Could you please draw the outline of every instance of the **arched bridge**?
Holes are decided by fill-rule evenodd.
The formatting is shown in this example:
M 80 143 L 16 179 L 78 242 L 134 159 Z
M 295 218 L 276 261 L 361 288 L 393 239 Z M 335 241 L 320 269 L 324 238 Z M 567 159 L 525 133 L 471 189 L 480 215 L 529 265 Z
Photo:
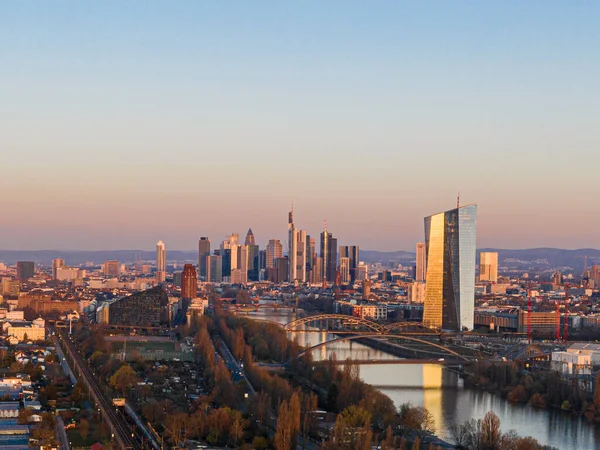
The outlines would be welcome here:
M 445 355 L 454 357 L 459 361 L 467 362 L 471 361 L 466 357 L 449 348 L 431 341 L 411 336 L 382 333 L 372 333 L 370 334 L 364 334 L 344 336 L 315 345 L 306 349 L 298 354 L 296 358 L 300 358 L 318 349 L 332 344 L 364 338 L 381 339 L 389 339 L 405 341 L 405 343 L 418 344 L 419 349 L 405 345 L 395 343 L 393 344 L 405 350 L 421 354 L 426 353 L 434 353 L 438 355 Z M 438 349 L 438 352 L 433 351 Z
M 300 331 L 305 332 L 316 332 L 329 331 L 339 334 L 349 333 L 356 334 L 392 334 L 396 332 L 406 335 L 433 335 L 437 336 L 441 334 L 414 322 L 399 322 L 383 325 L 368 319 L 342 314 L 318 314 L 294 320 L 284 325 L 285 331 L 290 332 Z
M 508 360 L 525 360 L 546 359 L 550 357 L 552 351 L 544 351 L 540 346 L 533 344 L 528 345 L 516 345 L 508 349 L 501 357 L 502 357 Z

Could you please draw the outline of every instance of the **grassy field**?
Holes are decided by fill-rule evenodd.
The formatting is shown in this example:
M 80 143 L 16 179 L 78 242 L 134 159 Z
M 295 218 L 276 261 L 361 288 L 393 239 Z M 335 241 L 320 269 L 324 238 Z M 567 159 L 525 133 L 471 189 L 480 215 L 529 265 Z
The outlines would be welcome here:
M 178 345 L 174 342 L 145 342 L 139 341 L 137 342 L 127 342 L 126 349 L 128 354 L 135 351 L 141 353 L 161 351 L 164 352 L 173 352 L 178 351 Z M 122 342 L 111 342 L 110 344 L 112 352 L 122 352 L 124 348 L 125 344 Z

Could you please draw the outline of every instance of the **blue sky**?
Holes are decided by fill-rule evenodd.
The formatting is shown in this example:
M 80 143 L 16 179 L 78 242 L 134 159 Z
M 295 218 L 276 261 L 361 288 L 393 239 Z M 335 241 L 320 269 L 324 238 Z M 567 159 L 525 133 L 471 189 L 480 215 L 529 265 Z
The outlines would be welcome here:
M 157 240 L 164 239 L 168 248 L 191 249 L 199 236 L 207 235 L 214 241 L 252 226 L 260 244 L 271 238 L 285 238 L 287 211 L 294 200 L 297 225 L 316 236 L 325 218 L 340 242 L 378 250 L 411 249 L 423 235 L 423 216 L 453 207 L 458 188 L 464 203 L 479 203 L 478 244 L 510 248 L 542 246 L 600 247 L 597 175 L 600 113 L 599 81 L 600 6 L 597 2 L 390 2 L 259 2 L 25 1 L 0 3 L 0 149 L 2 154 L 0 248 L 152 248 Z

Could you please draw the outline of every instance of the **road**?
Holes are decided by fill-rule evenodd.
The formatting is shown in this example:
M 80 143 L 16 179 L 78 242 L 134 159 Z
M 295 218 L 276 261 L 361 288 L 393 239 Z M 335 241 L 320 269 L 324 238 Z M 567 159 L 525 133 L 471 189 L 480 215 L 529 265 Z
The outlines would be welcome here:
M 67 435 L 65 429 L 64 421 L 60 415 L 56 415 L 56 434 L 59 441 L 59 450 L 70 450 L 70 447 Z
M 80 375 L 81 381 L 85 384 L 89 391 L 104 419 L 108 423 L 114 438 L 119 448 L 136 450 L 141 448 L 140 444 L 136 441 L 128 423 L 126 419 L 123 415 L 119 415 L 112 403 L 101 390 L 95 377 L 92 373 L 87 363 L 81 355 L 65 329 L 57 328 L 56 332 L 64 347 L 74 363 L 74 371 Z
M 214 336 L 213 341 L 227 367 L 235 381 L 239 381 L 239 379 L 245 380 L 250 390 L 249 395 L 254 396 L 257 392 L 247 378 L 242 364 L 235 359 L 225 342 L 219 337 Z M 297 448 L 300 450 L 315 450 L 319 448 L 317 444 L 302 436 L 298 436 L 298 443 Z M 267 418 L 266 423 L 270 437 L 273 437 L 277 424 L 277 420 L 274 411 L 269 411 Z

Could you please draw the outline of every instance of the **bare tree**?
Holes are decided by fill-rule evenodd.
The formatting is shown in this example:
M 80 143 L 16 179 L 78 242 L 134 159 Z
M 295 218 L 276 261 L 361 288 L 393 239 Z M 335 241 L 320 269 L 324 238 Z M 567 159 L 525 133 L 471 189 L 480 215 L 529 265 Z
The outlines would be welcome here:
M 485 415 L 481 424 L 481 436 L 482 446 L 484 450 L 495 450 L 499 446 L 500 442 L 501 435 L 500 426 L 500 420 L 494 412 L 490 411 Z

